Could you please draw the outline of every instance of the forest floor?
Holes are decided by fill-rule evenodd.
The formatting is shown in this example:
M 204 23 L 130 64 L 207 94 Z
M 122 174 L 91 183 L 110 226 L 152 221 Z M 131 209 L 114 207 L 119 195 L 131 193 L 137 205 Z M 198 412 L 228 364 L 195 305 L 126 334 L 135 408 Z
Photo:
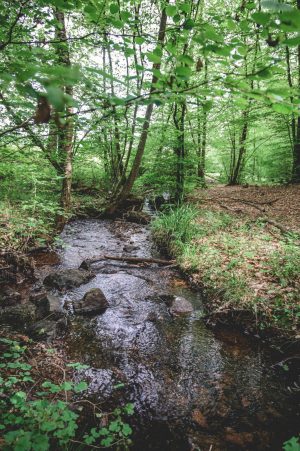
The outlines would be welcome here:
M 205 288 L 208 294 L 206 305 L 208 313 L 208 322 L 234 323 L 255 333 L 287 335 L 299 338 L 300 300 L 300 211 L 299 203 L 300 186 L 262 187 L 232 187 L 220 185 L 194 191 L 188 198 L 188 206 L 182 207 L 182 218 L 178 212 L 176 218 L 171 216 L 160 219 L 154 225 L 154 236 L 159 244 L 166 243 L 168 252 L 176 257 L 182 269 L 189 274 L 194 283 Z M 189 226 L 185 221 L 189 215 Z
M 200 205 L 213 211 L 222 211 L 235 215 L 238 219 L 243 218 L 255 220 L 266 217 L 277 222 L 289 231 L 293 232 L 300 233 L 300 206 L 299 202 L 300 196 L 300 185 L 274 186 L 235 186 L 220 185 L 211 187 L 207 190 L 196 190 L 190 198 L 193 203 L 200 203 Z

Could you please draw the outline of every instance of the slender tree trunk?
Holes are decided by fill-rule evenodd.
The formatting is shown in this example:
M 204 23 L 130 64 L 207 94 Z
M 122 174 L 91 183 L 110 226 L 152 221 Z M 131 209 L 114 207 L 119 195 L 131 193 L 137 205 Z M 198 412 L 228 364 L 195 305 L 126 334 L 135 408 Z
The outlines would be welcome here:
M 184 191 L 184 168 L 185 146 L 185 125 L 186 105 L 185 101 L 175 105 L 173 117 L 174 123 L 177 133 L 177 143 L 175 149 L 174 149 L 177 156 L 176 175 L 176 183 L 175 200 L 178 205 L 182 203 Z
M 58 227 L 60 227 L 66 222 L 66 215 L 69 211 L 71 206 L 72 169 L 73 153 L 73 122 L 71 114 L 73 109 L 69 106 L 65 108 L 66 117 L 64 124 L 58 124 L 58 151 L 62 175 L 61 206 L 64 214 L 58 216 L 57 221 Z M 54 13 L 57 23 L 55 31 L 56 37 L 60 42 L 57 46 L 56 50 L 58 63 L 67 67 L 71 66 L 69 50 L 67 40 L 65 21 L 64 13 L 55 9 Z M 70 96 L 74 95 L 72 86 L 66 86 L 62 89 Z
M 299 113 L 297 117 L 295 120 L 295 133 L 294 135 L 295 139 L 293 149 L 293 165 L 292 182 L 295 183 L 300 183 L 300 118 Z M 298 92 L 300 88 L 300 45 L 298 45 L 297 50 L 297 82 Z M 299 11 L 300 9 L 300 0 L 297 0 L 297 7 Z
M 154 103 L 149 103 L 146 109 L 142 130 L 135 157 L 131 170 L 128 177 L 125 182 L 120 192 L 112 202 L 111 206 L 107 209 L 109 214 L 113 214 L 122 203 L 128 196 L 138 175 L 138 173 L 144 152 L 148 136 L 149 128 L 154 106 Z M 158 44 L 163 45 L 165 38 L 166 26 L 167 20 L 167 16 L 164 8 L 162 11 L 160 22 L 158 38 Z M 157 81 L 157 77 L 153 74 L 150 92 L 150 96 L 154 90 L 156 86 L 154 86 Z M 153 70 L 160 70 L 161 63 L 153 63 Z
M 199 112 L 200 106 L 198 101 L 198 113 L 197 111 L 198 117 L 198 176 L 201 186 L 205 187 L 206 185 L 205 180 L 206 158 L 207 134 L 207 112 L 203 108 L 202 121 L 202 125 Z M 207 61 L 205 61 L 205 80 L 206 82 L 208 77 L 207 65 Z M 206 96 L 205 98 L 204 100 L 206 100 Z
M 240 183 L 240 177 L 244 163 L 244 159 L 246 151 L 246 143 L 248 132 L 248 128 L 249 124 L 248 121 L 250 109 L 250 104 L 249 107 L 245 110 L 244 110 L 242 115 L 243 119 L 243 123 L 242 130 L 239 143 L 239 149 L 238 156 L 231 175 L 231 179 L 229 181 L 229 185 L 236 185 Z

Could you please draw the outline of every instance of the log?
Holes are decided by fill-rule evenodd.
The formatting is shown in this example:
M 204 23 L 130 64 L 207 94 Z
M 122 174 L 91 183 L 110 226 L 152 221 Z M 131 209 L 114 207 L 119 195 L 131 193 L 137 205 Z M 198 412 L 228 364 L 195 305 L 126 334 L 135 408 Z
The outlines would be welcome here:
M 125 256 L 121 257 L 109 255 L 105 255 L 97 257 L 90 259 L 84 260 L 80 266 L 82 268 L 86 267 L 92 263 L 107 259 L 108 260 L 113 260 L 131 263 L 139 263 L 156 264 L 168 266 L 171 265 L 176 265 L 176 261 L 172 260 L 166 260 L 153 258 L 133 257 L 129 257 Z

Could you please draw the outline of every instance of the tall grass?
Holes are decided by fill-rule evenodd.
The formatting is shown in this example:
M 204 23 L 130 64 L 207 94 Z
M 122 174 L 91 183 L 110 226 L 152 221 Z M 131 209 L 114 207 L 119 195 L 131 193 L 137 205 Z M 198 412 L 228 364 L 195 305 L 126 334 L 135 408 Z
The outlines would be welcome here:
M 172 256 L 178 256 L 184 245 L 188 244 L 199 232 L 199 227 L 196 223 L 195 220 L 199 213 L 196 208 L 188 205 L 185 205 L 160 215 L 152 224 L 152 229 L 154 238 L 158 246 L 165 252 Z

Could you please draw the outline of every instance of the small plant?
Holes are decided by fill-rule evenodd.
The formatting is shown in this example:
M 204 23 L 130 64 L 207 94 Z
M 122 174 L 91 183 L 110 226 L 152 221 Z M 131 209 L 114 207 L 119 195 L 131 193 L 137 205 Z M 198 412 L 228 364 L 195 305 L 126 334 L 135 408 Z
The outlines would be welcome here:
M 0 359 L 0 381 L 1 385 L 0 394 L 0 430 L 2 437 L 4 450 L 25 451 L 44 451 L 52 449 L 62 448 L 66 450 L 71 449 L 76 449 L 76 443 L 79 447 L 98 444 L 102 447 L 108 447 L 117 444 L 120 449 L 127 449 L 131 441 L 132 428 L 123 419 L 124 415 L 133 415 L 134 405 L 128 404 L 122 408 L 115 409 L 110 415 L 110 420 L 106 427 L 93 428 L 82 437 L 80 437 L 78 425 L 82 408 L 80 401 L 76 402 L 77 409 L 71 406 L 71 398 L 88 389 L 88 384 L 83 381 L 75 383 L 64 378 L 59 384 L 51 381 L 35 381 L 32 372 L 32 366 L 25 361 L 26 347 L 13 340 L 1 338 L 0 342 L 4 351 Z M 75 369 L 87 368 L 77 363 L 68 365 Z M 105 414 L 98 412 L 97 417 L 102 418 Z
M 299 438 L 295 437 L 293 437 L 287 441 L 283 444 L 283 447 L 284 451 L 300 451 L 300 447 Z

